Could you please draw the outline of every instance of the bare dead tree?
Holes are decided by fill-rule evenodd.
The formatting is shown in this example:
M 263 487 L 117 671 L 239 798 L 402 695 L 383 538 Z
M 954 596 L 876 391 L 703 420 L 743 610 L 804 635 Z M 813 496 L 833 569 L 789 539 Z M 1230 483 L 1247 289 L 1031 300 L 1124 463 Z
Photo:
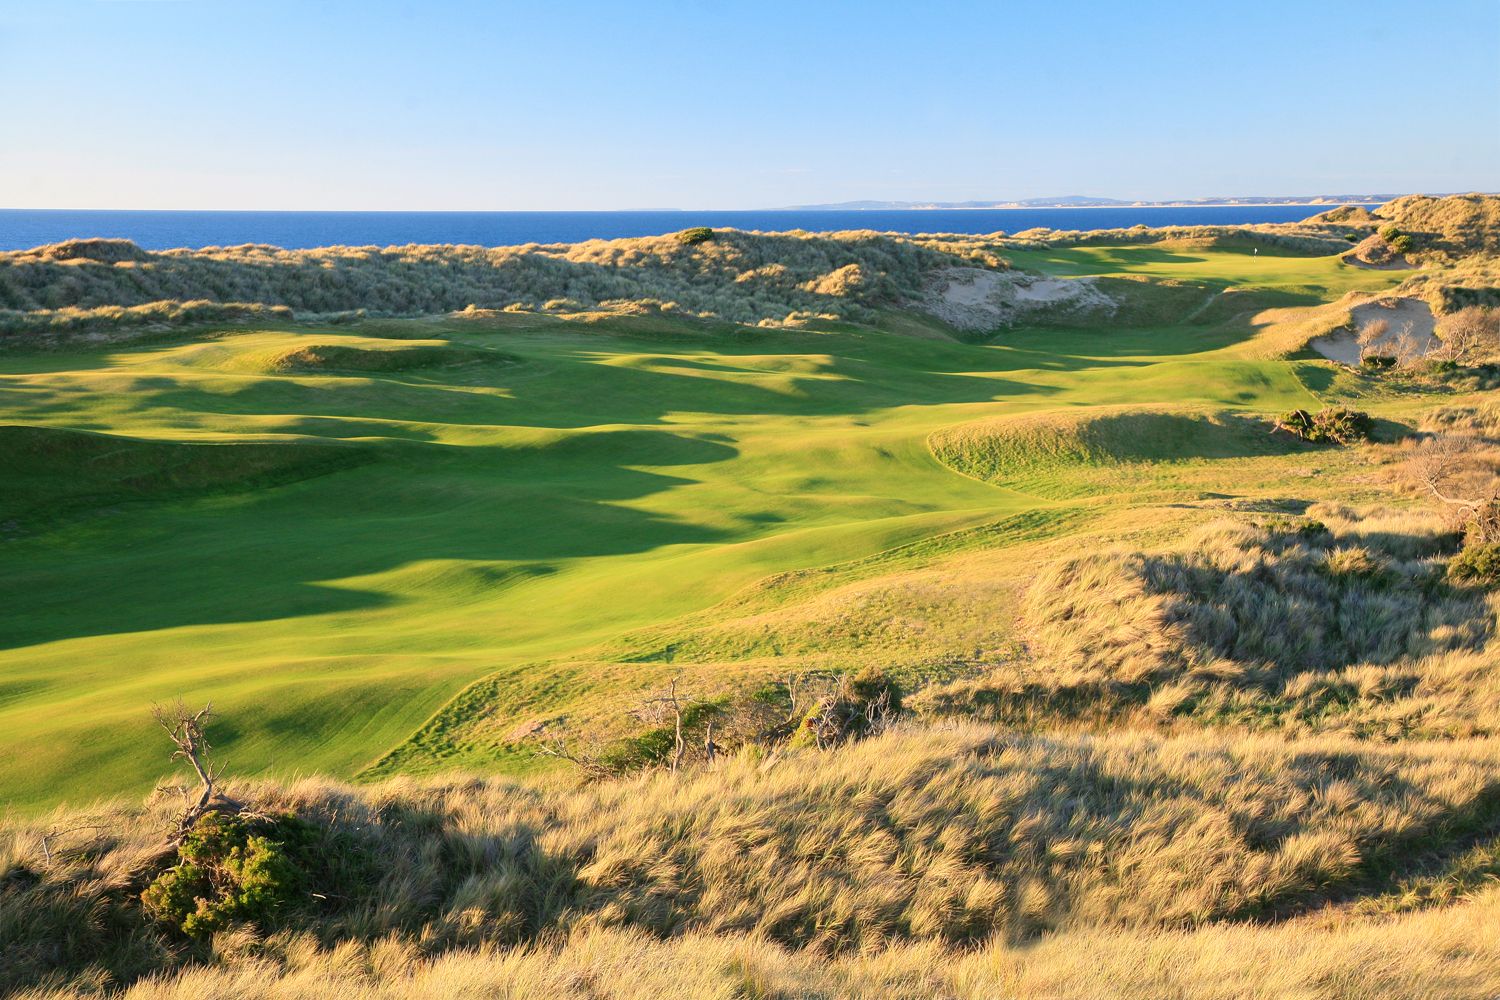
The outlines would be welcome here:
M 195 773 L 199 783 L 197 799 L 193 800 L 189 789 L 182 788 L 186 806 L 171 840 L 181 841 L 204 815 L 218 811 L 238 812 L 243 808 L 241 804 L 222 795 L 216 787 L 222 770 L 211 761 L 211 745 L 206 734 L 206 727 L 213 714 L 211 702 L 198 712 L 190 712 L 180 699 L 170 706 L 153 705 L 153 716 L 175 746 L 171 760 L 186 760 Z
M 1391 352 L 1396 357 L 1398 365 L 1403 368 L 1411 367 L 1423 357 L 1429 344 L 1429 338 L 1421 337 L 1416 334 L 1414 325 L 1410 321 L 1403 323 L 1396 335 L 1391 340 L 1392 348 Z
M 706 727 L 704 749 L 706 762 L 708 767 L 713 768 L 718 754 L 722 749 L 713 739 L 713 731 L 714 727 L 711 720 Z
M 669 771 L 674 774 L 680 769 L 686 748 L 683 732 L 683 705 L 677 694 L 677 676 L 670 678 L 665 694 L 646 699 L 642 712 L 649 713 L 653 707 L 665 709 L 671 713 L 674 729 L 674 749 Z
M 1375 319 L 1363 326 L 1358 333 L 1357 342 L 1360 348 L 1361 362 L 1367 356 L 1375 353 L 1379 348 L 1389 329 L 1389 322 L 1383 319 Z
M 1500 346 L 1500 310 L 1471 305 L 1442 317 L 1437 323 L 1436 332 L 1441 344 L 1438 352 L 1443 359 L 1455 362 L 1492 353 Z
M 882 693 L 865 707 L 866 731 L 866 736 L 878 736 L 888 731 L 895 723 L 897 716 L 889 691 Z
M 1460 496 L 1450 493 L 1469 470 L 1472 456 L 1479 447 L 1479 442 L 1467 437 L 1453 434 L 1437 434 L 1421 442 L 1413 451 L 1407 463 L 1407 471 L 1417 483 L 1436 499 L 1449 505 L 1473 508 L 1488 498 L 1481 496 Z
M 1456 515 L 1475 530 L 1483 542 L 1500 541 L 1500 524 L 1496 523 L 1495 513 L 1500 500 L 1500 482 L 1491 468 L 1476 458 L 1482 450 L 1481 442 L 1469 437 L 1450 434 L 1438 434 L 1429 438 L 1416 447 L 1406 464 L 1406 472 L 1418 486 L 1454 511 Z
M 543 755 L 553 757 L 574 765 L 591 780 L 600 780 L 615 776 L 615 769 L 606 764 L 598 753 L 590 751 L 577 752 L 570 750 L 565 739 L 554 741 L 548 741 L 538 744 L 537 752 Z

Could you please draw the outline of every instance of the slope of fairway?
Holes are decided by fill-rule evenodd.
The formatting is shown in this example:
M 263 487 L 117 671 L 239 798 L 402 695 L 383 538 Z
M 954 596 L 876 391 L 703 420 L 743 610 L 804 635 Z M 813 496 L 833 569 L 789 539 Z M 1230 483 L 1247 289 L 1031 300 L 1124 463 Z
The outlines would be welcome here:
M 853 326 L 774 330 L 630 319 L 581 322 L 533 316 L 243 331 L 128 348 L 0 355 L 0 422 L 89 447 L 59 447 L 9 482 L 6 511 L 49 510 L 47 531 L 10 531 L 0 545 L 0 795 L 20 808 L 148 787 L 166 768 L 147 710 L 156 699 L 214 700 L 222 753 L 238 773 L 361 772 L 426 732 L 443 760 L 449 729 L 432 723 L 450 701 L 502 731 L 539 713 L 585 717 L 660 680 L 678 659 L 723 679 L 791 655 L 834 657 L 883 648 L 915 671 L 942 667 L 917 638 L 882 625 L 886 605 L 918 618 L 964 584 L 932 560 L 1043 542 L 1122 505 L 1113 483 L 1172 451 L 1195 478 L 1152 487 L 1279 497 L 1303 476 L 1340 468 L 1337 456 L 1278 456 L 1249 430 L 1248 416 L 1315 404 L 1321 362 L 1257 360 L 1241 351 L 1253 325 L 1008 332 L 987 346 L 911 338 Z M 1215 254 L 1215 281 L 1290 284 L 1326 293 L 1387 278 L 1320 259 Z M 1042 427 L 1077 412 L 1074 450 L 1000 447 L 993 471 L 927 443 L 967 440 L 975 428 Z M 1009 590 L 999 588 L 943 634 L 949 647 L 1001 642 Z M 464 766 L 513 769 L 525 763 L 500 748 L 461 756 Z M 908 573 L 926 574 L 927 599 L 911 597 Z M 118 441 L 126 457 L 95 455 L 98 440 Z M 1111 426 L 1114 444 L 1100 451 L 1088 435 Z M 1130 420 L 1158 441 L 1131 441 Z

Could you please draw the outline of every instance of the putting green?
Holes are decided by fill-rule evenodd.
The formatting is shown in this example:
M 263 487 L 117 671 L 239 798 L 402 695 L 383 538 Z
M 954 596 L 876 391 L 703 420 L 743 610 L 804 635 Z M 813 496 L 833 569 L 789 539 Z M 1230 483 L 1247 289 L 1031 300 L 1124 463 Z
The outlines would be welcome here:
M 10 474 L 0 524 L 0 797 L 23 809 L 148 788 L 169 769 L 148 714 L 153 700 L 213 701 L 223 718 L 213 731 L 234 773 L 361 772 L 402 744 L 470 684 L 491 677 L 486 696 L 459 703 L 506 720 L 639 683 L 656 669 L 632 640 L 713 608 L 769 575 L 843 563 L 984 525 L 999 525 L 985 544 L 1001 544 L 1035 512 L 1066 531 L 1067 513 L 1129 503 L 1118 474 L 1085 476 L 1077 489 L 1041 489 L 938 459 L 927 444 L 936 431 L 1039 413 L 1028 434 L 1087 407 L 1150 407 L 1223 416 L 1315 405 L 1328 365 L 1255 357 L 1250 323 L 1125 330 L 1017 331 L 980 346 L 920 339 L 845 325 L 818 330 L 651 329 L 649 324 L 526 317 L 492 324 L 417 321 L 237 332 L 161 345 L 0 356 L 0 423 L 36 430 L 0 434 L 0 454 Z M 1063 274 L 1137 274 L 1256 289 L 1308 304 L 1390 284 L 1391 277 L 1322 259 L 1217 251 L 1150 252 L 1092 247 L 1020 262 Z M 1270 489 L 1290 459 L 1257 446 L 1226 459 L 1246 434 L 1234 428 L 1205 450 L 1174 443 L 1187 478 L 1152 481 L 1153 491 L 1245 486 L 1243 461 L 1272 462 L 1250 488 Z M 465 766 L 520 767 L 500 752 Z M 1025 453 L 1026 480 L 1052 475 Z

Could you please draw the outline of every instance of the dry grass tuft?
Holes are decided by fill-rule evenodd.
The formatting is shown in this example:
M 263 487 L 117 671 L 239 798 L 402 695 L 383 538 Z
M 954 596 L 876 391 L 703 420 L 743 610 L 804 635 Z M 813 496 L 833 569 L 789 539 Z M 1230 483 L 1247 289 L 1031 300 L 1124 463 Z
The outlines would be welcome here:
M 266 811 L 287 810 L 345 833 L 378 872 L 358 898 L 324 901 L 315 921 L 229 934 L 195 950 L 142 918 L 137 893 L 165 860 L 154 849 L 174 805 L 165 799 L 141 809 L 104 807 L 88 820 L 63 813 L 41 823 L 8 823 L 0 844 L 0 941 L 7 956 L 3 985 L 121 980 L 207 962 L 185 981 L 212 992 L 293 987 L 304 977 L 406 976 L 425 959 L 467 962 L 463 949 L 484 949 L 490 975 L 532 953 L 494 950 L 571 935 L 570 942 L 635 941 L 644 952 L 658 949 L 644 937 L 769 941 L 831 957 L 913 943 L 942 949 L 993 938 L 996 945 L 1086 928 L 1187 929 L 1226 919 L 1275 916 L 1327 897 L 1385 884 L 1402 856 L 1460 850 L 1466 837 L 1500 819 L 1500 756 L 1486 741 L 1382 747 L 1331 738 L 1288 741 L 1270 737 L 1022 736 L 968 725 L 947 730 L 894 732 L 833 753 L 789 752 L 768 759 L 746 754 L 708 772 L 539 791 L 503 781 L 393 782 L 361 790 L 319 782 L 234 789 Z M 588 945 L 568 944 L 563 963 L 587 963 Z M 87 827 L 52 839 L 45 855 L 39 840 L 49 829 Z
M 1452 735 L 1493 732 L 1500 723 L 1500 684 L 1483 666 L 1496 624 L 1496 600 L 1478 591 L 1452 587 L 1444 576 L 1445 562 L 1458 540 L 1441 514 L 1404 511 L 1355 511 L 1327 505 L 1310 509 L 1309 520 L 1262 524 L 1227 521 L 1205 527 L 1176 549 L 1148 552 L 1114 550 L 1066 559 L 1045 570 L 1030 588 L 1024 615 L 1031 653 L 978 679 L 927 691 L 918 703 L 939 715 L 971 713 L 1034 725 L 1062 719 L 1105 719 L 1127 714 L 1164 719 L 1185 718 L 1295 731 L 1345 730 L 1362 735 Z

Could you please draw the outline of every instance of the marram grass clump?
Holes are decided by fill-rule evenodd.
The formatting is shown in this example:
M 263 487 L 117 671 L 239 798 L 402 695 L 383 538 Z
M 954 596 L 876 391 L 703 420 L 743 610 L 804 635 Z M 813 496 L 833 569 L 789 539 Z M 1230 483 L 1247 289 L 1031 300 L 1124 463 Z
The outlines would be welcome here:
M 1028 654 L 994 666 L 978 677 L 932 688 L 917 698 L 918 710 L 945 716 L 972 714 L 1030 727 L 1080 721 L 1104 724 L 1129 716 L 1143 722 L 1193 720 L 1296 732 L 1335 730 L 1388 738 L 1500 732 L 1500 679 L 1483 666 L 1496 629 L 1497 601 L 1479 588 L 1455 585 L 1490 566 L 1482 555 L 1452 555 L 1457 541 L 1449 523 L 1438 513 L 1374 510 L 1360 513 L 1330 505 L 1311 509 L 1312 518 L 1253 523 L 1225 521 L 1205 526 L 1176 547 L 1144 551 L 1122 548 L 1064 558 L 1038 574 L 1023 606 Z
M 750 936 L 829 961 L 899 947 L 925 946 L 940 965 L 983 943 L 1039 945 L 1069 934 L 1130 930 L 1165 933 L 1255 918 L 1269 920 L 1338 898 L 1391 891 L 1407 858 L 1461 852 L 1474 832 L 1500 821 L 1495 785 L 1500 762 L 1488 741 L 1390 746 L 1330 737 L 1303 739 L 1206 733 L 1165 738 L 1138 733 L 1025 735 L 968 723 L 935 730 L 897 729 L 823 753 L 809 749 L 728 757 L 712 770 L 540 788 L 500 779 L 399 780 L 360 789 L 326 783 L 232 785 L 226 790 L 274 821 L 215 818 L 175 860 L 155 854 L 173 799 L 0 823 L 0 992 L 43 983 L 83 990 L 181 971 L 190 976 L 245 971 L 301 935 L 307 971 L 378 948 L 433 957 L 482 954 L 502 966 L 527 949 L 615 929 L 647 940 Z M 358 843 L 369 865 L 356 881 L 321 872 L 344 836 Z M 184 939 L 181 922 L 199 911 L 202 898 L 199 944 Z M 163 889 L 131 891 L 143 871 Z M 279 972 L 249 996 L 275 995 Z

